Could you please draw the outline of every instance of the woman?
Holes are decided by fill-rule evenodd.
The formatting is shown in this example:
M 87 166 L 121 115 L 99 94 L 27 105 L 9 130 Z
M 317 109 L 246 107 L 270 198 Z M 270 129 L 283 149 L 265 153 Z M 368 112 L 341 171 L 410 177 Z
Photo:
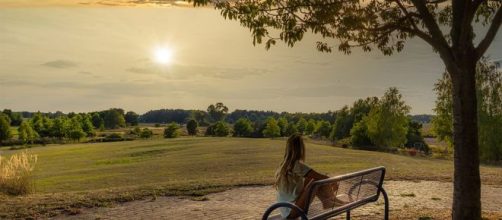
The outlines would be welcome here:
M 278 202 L 290 202 L 295 204 L 303 210 L 308 206 L 307 201 L 307 194 L 312 183 L 317 180 L 329 178 L 328 176 L 318 173 L 305 164 L 305 145 L 302 136 L 299 134 L 293 134 L 287 141 L 284 158 L 275 175 L 276 179 L 275 186 L 278 192 L 277 198 Z M 331 187 L 323 187 L 319 189 L 317 195 L 323 204 L 324 208 L 334 206 L 335 197 L 333 192 L 337 190 L 336 184 Z M 298 213 L 294 209 L 292 212 L 290 208 L 281 208 L 280 210 L 282 218 L 294 218 L 298 217 Z

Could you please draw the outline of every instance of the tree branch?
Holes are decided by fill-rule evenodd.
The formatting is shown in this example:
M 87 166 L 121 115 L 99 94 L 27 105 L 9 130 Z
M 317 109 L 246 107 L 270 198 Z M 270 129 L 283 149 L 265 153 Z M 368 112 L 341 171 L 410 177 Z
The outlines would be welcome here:
M 481 58 L 484 54 L 492 42 L 497 33 L 500 26 L 501 26 L 502 20 L 502 7 L 500 7 L 496 13 L 488 30 L 484 38 L 478 45 L 476 49 L 476 55 L 477 59 Z
M 451 49 L 436 21 L 432 14 L 430 12 L 423 0 L 410 0 L 415 6 L 422 17 L 422 19 L 430 34 L 434 44 L 431 44 L 440 54 L 446 58 L 453 60 L 453 57 L 451 53 Z

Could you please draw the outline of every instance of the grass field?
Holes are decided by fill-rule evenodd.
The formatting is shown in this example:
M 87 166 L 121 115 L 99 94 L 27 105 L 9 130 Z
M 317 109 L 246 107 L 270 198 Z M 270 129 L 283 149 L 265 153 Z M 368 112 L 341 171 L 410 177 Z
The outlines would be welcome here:
M 38 163 L 35 172 L 35 195 L 20 197 L 1 197 L 9 202 L 0 204 L 0 213 L 4 213 L 3 217 L 49 216 L 63 212 L 70 212 L 75 208 L 107 205 L 114 202 L 128 201 L 154 195 L 188 195 L 197 196 L 239 185 L 272 184 L 274 177 L 274 170 L 281 161 L 285 144 L 283 140 L 232 138 L 198 138 L 160 139 L 137 141 L 105 143 L 54 145 L 29 149 L 38 156 Z M 452 161 L 396 155 L 387 153 L 353 150 L 309 143 L 307 147 L 307 163 L 320 172 L 336 175 L 376 166 L 385 166 L 387 170 L 387 179 L 400 180 L 430 180 L 451 181 L 453 170 Z M 481 167 L 483 184 L 502 184 L 502 167 Z M 1 149 L 3 154 L 11 154 L 17 152 Z

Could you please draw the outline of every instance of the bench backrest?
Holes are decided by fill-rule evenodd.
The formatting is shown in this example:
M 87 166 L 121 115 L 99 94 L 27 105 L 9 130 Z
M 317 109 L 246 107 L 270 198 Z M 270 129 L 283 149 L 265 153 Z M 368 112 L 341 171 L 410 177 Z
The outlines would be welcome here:
M 334 177 L 314 182 L 309 192 L 310 204 L 305 211 L 310 219 L 325 219 L 337 215 L 346 211 L 363 205 L 367 203 L 377 201 L 379 197 L 385 174 L 385 167 L 379 167 Z

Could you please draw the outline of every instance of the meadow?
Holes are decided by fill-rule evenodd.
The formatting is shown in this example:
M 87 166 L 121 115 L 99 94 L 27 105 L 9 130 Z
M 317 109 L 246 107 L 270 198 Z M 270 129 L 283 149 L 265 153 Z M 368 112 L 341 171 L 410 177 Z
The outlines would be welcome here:
M 196 197 L 238 186 L 251 185 L 272 185 L 274 178 L 274 171 L 282 159 L 285 143 L 285 139 L 268 139 L 197 137 L 185 137 L 174 139 L 158 139 L 121 142 L 54 145 L 33 148 L 28 151 L 38 155 L 38 162 L 34 172 L 35 194 L 15 197 L 0 196 L 4 202 L 0 204 L 0 217 L 45 217 L 63 213 L 71 214 L 83 207 L 106 206 L 115 203 L 166 195 L 182 195 Z M 384 166 L 388 169 L 386 180 L 428 180 L 451 181 L 453 170 L 452 161 L 368 151 L 347 149 L 308 142 L 306 162 L 319 171 L 333 176 L 376 166 Z M 502 185 L 502 167 L 481 166 L 483 184 Z M 0 148 L 2 154 L 6 156 L 20 151 L 6 148 Z

